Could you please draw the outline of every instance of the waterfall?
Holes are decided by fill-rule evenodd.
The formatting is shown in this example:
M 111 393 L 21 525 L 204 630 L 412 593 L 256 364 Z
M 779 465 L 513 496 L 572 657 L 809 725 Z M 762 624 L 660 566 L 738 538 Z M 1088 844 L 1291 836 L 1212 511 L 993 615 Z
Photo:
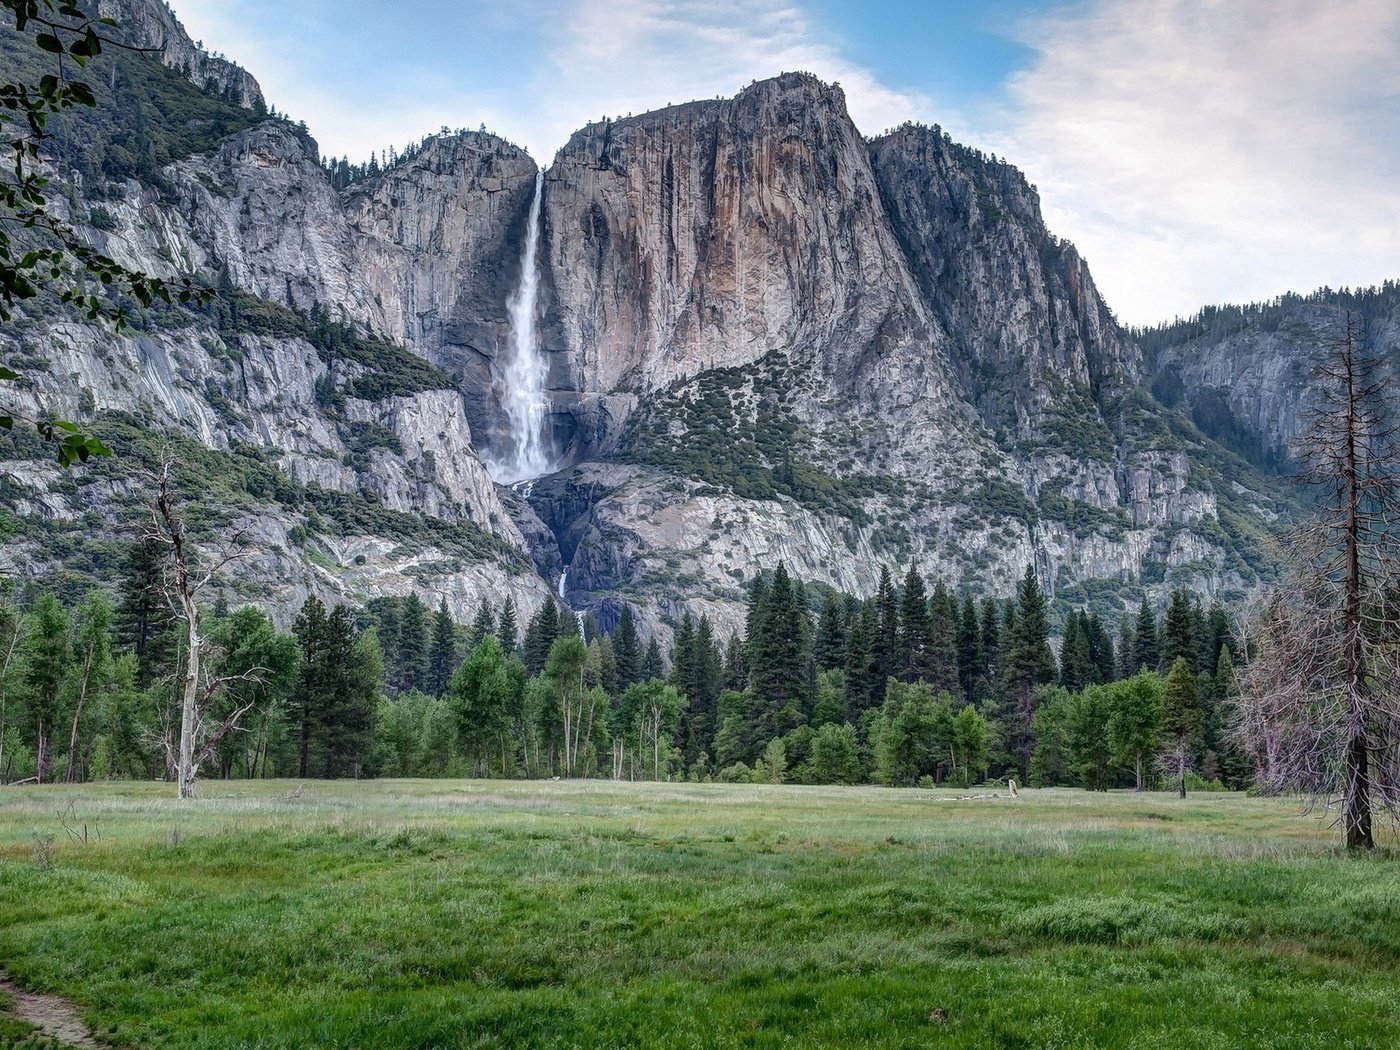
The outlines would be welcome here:
M 536 326 L 539 284 L 538 257 L 544 172 L 541 168 L 536 174 L 521 263 L 521 279 L 507 301 L 510 329 L 509 356 L 501 380 L 503 388 L 501 400 L 510 424 L 510 447 L 501 458 L 494 458 L 487 466 L 494 479 L 503 484 L 513 484 L 548 473 L 552 467 L 552 458 L 545 433 L 547 406 L 545 391 L 547 364 L 538 342 Z
M 586 641 L 585 622 L 585 614 L 580 610 L 573 613 L 575 619 L 579 638 Z M 558 586 L 558 596 L 562 604 L 567 605 L 566 592 L 566 584 L 568 573 L 567 567 L 561 574 Z

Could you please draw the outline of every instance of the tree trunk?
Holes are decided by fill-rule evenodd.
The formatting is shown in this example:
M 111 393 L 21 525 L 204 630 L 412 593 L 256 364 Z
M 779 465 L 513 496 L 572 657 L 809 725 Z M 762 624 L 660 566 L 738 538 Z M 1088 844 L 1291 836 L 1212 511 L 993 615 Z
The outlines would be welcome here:
M 1362 579 L 1360 553 L 1362 524 L 1360 519 L 1361 487 L 1357 445 L 1358 417 L 1357 394 L 1353 378 L 1354 368 L 1348 366 L 1347 385 L 1348 420 L 1343 469 L 1346 486 L 1346 543 L 1347 573 L 1345 598 L 1346 690 L 1350 736 L 1347 749 L 1344 789 L 1344 819 L 1346 844 L 1349 849 L 1374 849 L 1372 834 L 1368 745 L 1365 721 L 1368 704 L 1362 616 Z M 1348 334 L 1348 355 L 1352 351 L 1349 327 Z
M 200 640 L 198 633 L 199 612 L 192 599 L 181 593 L 186 619 L 186 662 L 182 685 L 181 726 L 177 769 L 178 797 L 182 799 L 193 798 L 195 794 L 195 779 L 196 773 L 194 755 L 198 713 L 198 688 Z M 184 574 L 177 568 L 177 590 Z
M 1374 849 L 1371 820 L 1368 743 L 1363 729 L 1352 734 L 1348 747 L 1346 779 L 1344 799 L 1344 820 L 1347 849 Z
M 169 467 L 168 463 L 159 481 L 157 508 L 170 542 L 173 568 L 173 588 L 185 626 L 185 665 L 181 685 L 181 727 L 176 772 L 178 797 L 182 799 L 193 798 L 195 793 L 196 761 L 195 752 L 200 712 L 198 695 L 202 644 L 199 634 L 200 614 L 190 578 L 184 543 L 184 525 L 175 507 L 169 483 Z
M 89 685 L 94 654 L 93 648 L 90 644 L 85 655 L 82 677 L 71 729 L 66 776 L 66 783 L 70 784 L 74 783 L 75 760 L 81 715 Z
M 309 750 L 310 720 L 309 701 L 303 700 L 301 716 L 298 769 L 298 777 L 303 778 L 307 777 Z
M 7 686 L 8 673 L 12 659 L 20 639 L 20 629 L 17 625 L 11 636 L 10 642 L 3 662 L 0 666 L 0 783 L 4 783 L 7 778 L 3 761 L 5 736 L 5 719 L 8 693 Z

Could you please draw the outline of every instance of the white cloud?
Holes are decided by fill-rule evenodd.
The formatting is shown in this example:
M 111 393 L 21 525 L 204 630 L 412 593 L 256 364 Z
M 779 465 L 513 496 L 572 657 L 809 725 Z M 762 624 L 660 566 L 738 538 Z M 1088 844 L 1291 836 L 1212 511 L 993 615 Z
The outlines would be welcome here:
M 1095 0 L 1086 6 L 1033 23 L 1023 37 L 1038 59 L 1010 83 L 1002 150 L 1038 184 L 1051 228 L 1075 241 L 1088 259 L 1106 299 L 1124 320 L 1147 324 L 1210 302 L 1267 298 L 1284 291 L 1374 283 L 1400 271 L 1400 4 L 1386 0 Z
M 823 40 L 799 6 L 784 0 L 576 0 L 553 25 L 547 59 L 535 86 L 539 104 L 526 136 L 532 150 L 547 158 L 582 124 L 598 118 L 654 109 L 666 104 L 731 95 L 751 81 L 776 76 L 779 72 L 802 70 L 842 84 L 853 120 L 867 135 L 916 117 L 931 117 L 933 105 L 922 93 L 887 88 L 874 74 L 845 60 L 833 44 Z
M 242 61 L 259 79 L 272 103 L 306 121 L 327 153 L 361 158 L 390 143 L 400 144 L 445 125 L 474 127 L 481 123 L 524 146 L 546 164 L 577 128 L 602 116 L 647 111 L 668 103 L 733 94 L 749 82 L 800 69 L 843 84 L 852 117 L 869 134 L 912 118 L 938 119 L 924 94 L 887 88 L 873 73 L 843 59 L 835 43 L 824 40 L 799 6 L 790 0 L 519 0 L 509 11 L 476 3 L 433 16 L 409 7 L 384 15 L 342 10 L 330 0 L 303 2 L 286 15 L 272 0 L 174 0 L 188 32 Z M 436 41 L 428 52 L 404 39 L 410 34 Z M 493 33 L 528 29 L 496 48 Z M 460 54 L 440 41 L 462 40 Z

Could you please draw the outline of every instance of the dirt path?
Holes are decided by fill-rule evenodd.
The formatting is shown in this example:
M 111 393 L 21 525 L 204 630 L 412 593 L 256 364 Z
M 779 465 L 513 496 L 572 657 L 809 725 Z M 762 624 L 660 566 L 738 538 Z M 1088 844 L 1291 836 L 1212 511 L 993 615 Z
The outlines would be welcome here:
M 86 1050 L 106 1050 L 106 1045 L 98 1041 L 81 1018 L 77 1006 L 60 996 L 23 991 L 6 978 L 0 975 L 0 991 L 9 996 L 12 1002 L 8 1012 L 13 1016 L 39 1028 L 44 1034 L 69 1046 Z

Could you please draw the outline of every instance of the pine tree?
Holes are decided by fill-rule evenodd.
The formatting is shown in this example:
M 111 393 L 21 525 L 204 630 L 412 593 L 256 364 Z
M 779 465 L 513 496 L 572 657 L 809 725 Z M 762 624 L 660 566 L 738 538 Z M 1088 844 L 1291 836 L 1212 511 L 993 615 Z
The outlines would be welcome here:
M 921 678 L 929 683 L 936 694 L 945 693 L 955 696 L 960 695 L 957 644 L 957 607 L 951 594 L 941 579 L 936 584 L 929 605 L 926 627 L 926 641 L 923 654 Z
M 383 655 L 385 681 L 392 687 L 397 688 L 396 684 L 399 680 L 398 654 L 399 627 L 401 618 L 400 609 L 400 600 L 396 598 L 379 598 L 370 600 L 368 608 L 375 620 L 377 634 Z
M 745 643 L 749 650 L 746 655 L 750 663 L 752 662 L 752 647 L 758 635 L 760 615 L 767 603 L 768 581 L 765 572 L 758 572 L 751 583 L 746 612 L 745 633 Z
M 1214 602 L 1206 616 L 1204 629 L 1199 636 L 1200 646 L 1198 657 L 1198 666 L 1205 668 L 1216 668 L 1219 663 L 1221 651 L 1230 650 L 1232 661 L 1235 656 L 1233 634 L 1227 615 L 1219 602 Z
M 1218 730 L 1220 775 L 1226 786 L 1238 790 L 1248 787 L 1253 777 L 1253 769 L 1247 757 L 1235 741 L 1234 735 L 1223 731 L 1222 725 Z M 1222 712 L 1230 707 L 1239 695 L 1231 649 L 1229 645 L 1221 645 L 1214 677 L 1217 709 Z
M 518 646 L 518 631 L 516 607 L 512 596 L 507 596 L 496 631 L 496 636 L 504 654 L 508 657 L 515 654 Z
M 172 611 L 164 596 L 165 575 L 168 562 L 168 548 L 156 538 L 137 541 L 129 548 L 123 569 L 114 623 L 119 646 L 133 650 L 138 660 L 137 685 L 145 688 L 173 669 L 176 644 Z
M 923 579 L 915 565 L 911 564 L 904 581 L 900 599 L 897 641 L 897 674 L 907 683 L 911 683 L 924 676 L 928 665 L 925 659 L 925 647 L 929 640 L 929 608 Z
M 531 620 L 526 630 L 523 651 L 523 657 L 527 672 L 532 677 L 543 672 L 555 640 L 561 636 L 559 610 L 552 596 L 548 596 L 540 611 Z
M 1166 679 L 1163 691 L 1161 727 L 1164 740 L 1164 748 L 1169 756 L 1173 774 L 1179 782 L 1179 795 L 1184 798 L 1186 793 L 1185 776 L 1199 756 L 1202 742 L 1202 717 L 1195 677 L 1184 657 L 1177 657 Z
M 1115 680 L 1126 680 L 1138 673 L 1133 660 L 1133 640 L 1135 619 L 1125 612 L 1120 620 L 1115 655 Z
M 879 706 L 880 684 L 876 646 L 876 636 L 878 632 L 878 616 L 873 602 L 865 603 L 852 621 L 847 637 L 847 647 L 844 671 L 846 706 L 852 717 L 858 720 L 862 714 Z
M 304 778 L 308 775 L 311 743 L 325 685 L 323 674 L 326 664 L 324 650 L 326 635 L 326 615 L 324 604 L 313 594 L 306 599 L 294 623 L 293 632 L 299 645 L 301 657 L 297 683 L 293 695 L 293 709 L 295 713 L 298 748 L 297 776 Z
M 1116 679 L 1116 664 L 1113 640 L 1096 611 L 1089 615 L 1086 626 L 1093 669 L 1092 681 L 1097 684 L 1108 684 Z
M 660 647 L 657 640 L 653 635 L 649 640 L 642 662 L 641 681 L 660 680 L 665 680 L 665 669 Z
M 480 602 L 468 635 L 469 651 L 474 651 L 487 637 L 492 635 L 495 629 L 495 619 L 492 609 L 484 597 Z
M 983 701 L 989 699 L 985 694 L 994 683 L 999 682 L 1001 676 L 1000 663 L 1000 656 L 1002 632 L 1002 618 L 1000 604 L 993 598 L 986 598 L 983 603 L 981 611 L 981 639 L 983 659 L 982 670 L 984 685 Z
M 401 604 L 396 665 L 398 673 L 397 687 L 402 691 L 423 689 L 427 682 L 428 610 L 415 592 L 410 592 Z
M 981 700 L 979 689 L 985 662 L 980 624 L 977 609 L 971 594 L 964 592 L 958 622 L 957 646 L 958 656 L 958 674 L 963 696 L 969 703 L 977 703 Z
M 458 663 L 456 625 L 449 611 L 444 597 L 433 617 L 431 641 L 428 656 L 427 693 L 440 697 L 444 695 Z
M 719 695 L 722 690 L 723 660 L 713 640 L 713 630 L 708 615 L 702 615 L 689 641 L 685 664 L 686 668 L 684 686 L 677 690 L 689 701 L 685 704 L 681 739 L 685 761 L 692 764 L 701 752 L 710 749 L 717 728 Z
M 1067 619 L 1061 650 L 1060 669 L 1060 685 L 1073 694 L 1080 692 L 1093 681 L 1094 669 L 1087 627 L 1087 619 L 1077 611 L 1072 611 Z
M 630 605 L 623 604 L 617 626 L 612 635 L 614 656 L 616 661 L 619 688 L 624 691 L 640 680 L 642 654 L 637 633 L 635 617 Z
M 1035 712 L 1037 686 L 1055 681 L 1057 671 L 1054 656 L 1049 647 L 1045 600 L 1033 567 L 1028 566 L 1018 590 L 1018 599 L 1013 621 L 1009 627 L 1003 662 L 1003 681 L 1009 705 L 1005 730 L 1005 744 L 1024 775 L 1028 773 L 1034 741 L 1032 727 Z
M 683 697 L 687 695 L 687 687 L 693 677 L 691 662 L 694 652 L 695 621 L 690 612 L 686 610 L 673 635 L 671 651 L 671 668 L 669 681 Z
M 1142 669 L 1155 670 L 1159 667 L 1160 657 L 1159 637 L 1156 620 L 1145 596 L 1141 603 L 1135 623 L 1132 650 L 1132 675 Z
M 1190 599 L 1184 588 L 1172 592 L 1161 635 L 1161 651 L 1159 655 L 1159 667 L 1165 671 L 1170 669 L 1178 658 L 1185 659 L 1189 668 L 1194 675 L 1197 671 L 1197 643 L 1193 628 L 1193 617 Z
M 834 592 L 827 592 L 814 637 L 814 657 L 818 670 L 825 671 L 839 669 L 844 665 L 846 648 L 846 626 L 843 605 L 837 598 Z
M 330 610 L 323 622 L 321 642 L 318 653 L 318 706 L 312 717 L 313 733 L 319 745 L 323 777 L 328 779 L 347 771 L 347 755 L 353 751 L 362 727 L 363 713 L 359 708 L 359 682 L 353 654 L 355 635 L 353 616 L 348 606 L 340 605 Z
M 70 618 L 59 600 L 51 593 L 46 592 L 39 597 L 29 618 L 24 679 L 25 713 L 30 736 L 35 740 L 36 779 L 41 783 L 48 778 L 53 758 L 53 743 L 61 718 L 62 688 L 70 660 Z
M 875 697 L 877 702 L 883 702 L 887 680 L 899 674 L 899 603 L 888 566 L 882 564 L 880 578 L 875 599 L 876 621 L 877 630 L 872 641 L 876 667 Z
M 748 669 L 747 648 L 743 639 L 735 633 L 730 638 L 726 646 L 723 664 L 723 689 L 741 692 L 747 687 L 749 674 Z
M 755 622 L 755 636 L 750 639 L 750 685 L 755 704 L 756 720 L 749 728 L 751 738 L 761 743 L 781 735 L 804 721 L 811 704 L 806 702 L 808 654 L 803 651 L 804 621 L 808 613 L 800 606 L 785 565 L 780 561 Z

